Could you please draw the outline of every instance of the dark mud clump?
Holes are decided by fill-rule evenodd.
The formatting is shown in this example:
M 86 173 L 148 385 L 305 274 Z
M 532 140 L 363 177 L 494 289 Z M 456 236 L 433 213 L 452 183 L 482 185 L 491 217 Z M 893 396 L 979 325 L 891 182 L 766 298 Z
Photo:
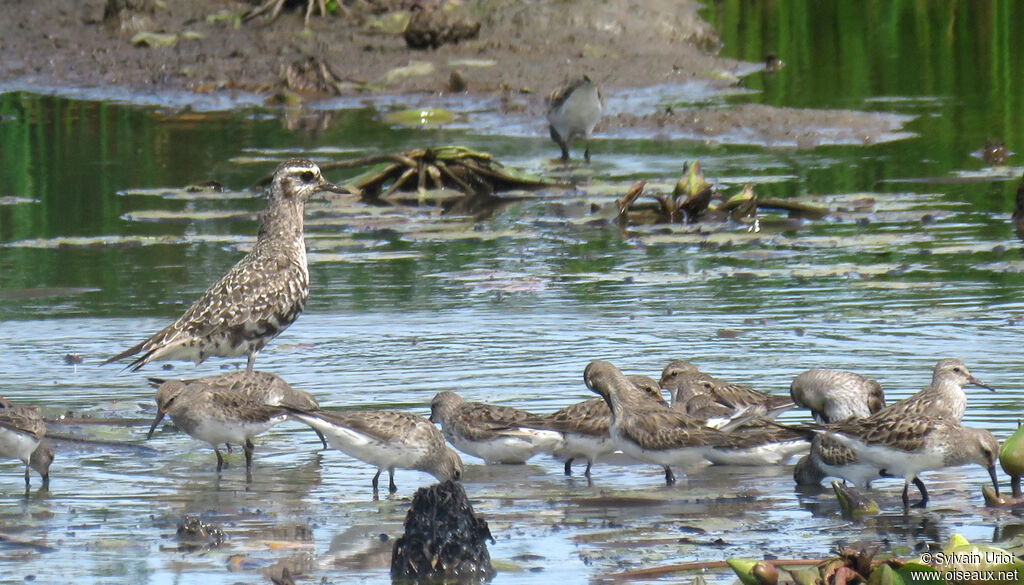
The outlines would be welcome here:
M 495 575 L 485 541 L 492 538 L 486 521 L 476 516 L 462 486 L 450 480 L 417 490 L 405 520 L 405 533 L 395 541 L 391 569 L 392 580 L 402 583 L 431 583 L 456 581 L 460 583 L 476 583 L 490 579 Z

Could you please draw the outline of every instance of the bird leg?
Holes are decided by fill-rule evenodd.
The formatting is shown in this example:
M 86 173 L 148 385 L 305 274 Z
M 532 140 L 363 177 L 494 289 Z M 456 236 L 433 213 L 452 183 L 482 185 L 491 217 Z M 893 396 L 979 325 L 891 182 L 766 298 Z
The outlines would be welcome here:
M 571 467 L 573 460 L 573 458 L 569 457 L 566 461 L 564 465 L 564 475 L 566 476 L 570 476 L 572 475 L 572 471 Z
M 316 433 L 320 440 L 325 450 L 328 449 L 328 444 L 326 439 L 322 432 L 317 429 L 312 429 Z
M 589 479 L 591 476 L 591 472 L 592 460 L 588 459 L 587 464 L 584 475 Z
M 28 463 L 26 463 L 25 476 L 25 480 L 26 490 L 27 492 L 30 486 L 30 467 Z
M 587 142 L 586 145 L 584 155 L 585 160 L 586 164 L 591 162 L 590 149 L 589 142 Z
M 666 485 L 670 486 L 676 484 L 676 479 L 672 471 L 668 465 L 664 466 Z
M 217 447 L 214 447 L 215 452 L 217 459 L 217 472 L 221 472 L 222 468 L 226 466 L 222 455 Z
M 257 352 L 251 352 L 248 357 L 247 362 L 247 366 L 246 371 L 251 373 L 254 369 L 255 357 Z
M 374 476 L 372 480 L 372 486 L 374 494 L 376 495 L 378 491 L 378 484 L 379 476 L 381 475 L 382 469 L 378 469 L 377 473 Z
M 254 445 L 250 439 L 246 439 L 245 443 L 243 445 L 243 451 L 245 455 L 247 472 L 251 472 L 253 456 L 254 449 Z
M 397 492 L 397 487 L 395 483 L 393 478 L 394 468 L 389 468 L 389 493 L 393 493 Z
M 1011 482 L 1012 494 L 1013 498 L 1018 498 L 1018 499 L 1022 497 L 1021 484 L 1021 476 L 1011 476 Z
M 922 496 L 922 500 L 913 507 L 924 508 L 929 500 L 929 496 L 926 488 L 923 482 L 919 477 L 915 477 L 913 481 L 914 484 L 918 489 Z

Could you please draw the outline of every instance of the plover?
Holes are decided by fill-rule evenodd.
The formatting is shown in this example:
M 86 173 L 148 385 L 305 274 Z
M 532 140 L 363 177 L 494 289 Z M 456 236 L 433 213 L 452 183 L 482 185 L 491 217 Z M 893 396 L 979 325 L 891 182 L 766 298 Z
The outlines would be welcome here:
M 170 380 L 162 383 L 155 394 L 158 412 L 146 437 L 151 439 L 155 430 L 164 416 L 170 416 L 176 427 L 195 438 L 209 443 L 214 449 L 217 459 L 217 472 L 221 471 L 225 463 L 218 444 L 241 445 L 245 456 L 247 473 L 251 473 L 254 446 L 252 438 L 288 418 L 290 413 L 283 408 L 259 403 L 248 398 L 240 393 L 209 385 L 206 379 L 201 378 L 193 381 Z
M 560 146 L 562 161 L 568 161 L 570 144 L 578 138 L 586 141 L 584 156 L 586 162 L 590 162 L 590 151 L 589 144 L 594 128 L 601 119 L 604 106 L 603 99 L 598 87 L 588 76 L 584 75 L 550 94 L 547 100 L 548 104 L 547 117 L 551 139 Z
M 859 461 L 875 465 L 883 476 L 902 477 L 905 481 L 902 497 L 905 506 L 909 503 L 908 489 L 911 482 L 918 487 L 922 497 L 917 506 L 923 507 L 930 499 L 924 484 L 919 477 L 920 472 L 973 463 L 986 467 L 998 496 L 998 480 L 995 468 L 999 450 L 998 442 L 989 431 L 962 426 L 957 420 L 913 414 L 906 414 L 897 417 L 853 419 L 827 427 L 826 435 L 852 451 Z
M 774 416 L 794 406 L 792 400 L 788 397 L 772 395 L 740 385 L 719 380 L 701 371 L 693 364 L 685 360 L 677 360 L 670 363 L 664 368 L 659 382 L 662 388 L 668 390 L 672 395 L 672 404 L 683 403 L 697 393 L 710 392 L 716 401 L 734 410 L 749 406 L 762 407 Z M 704 382 L 711 381 L 710 387 Z
M 790 388 L 790 396 L 796 404 L 811 411 L 815 421 L 821 424 L 835 423 L 850 418 L 866 418 L 885 407 L 884 391 L 877 381 L 849 371 L 834 369 L 812 369 L 799 374 L 792 382 Z
M 182 384 L 206 387 L 208 391 L 232 393 L 244 400 L 258 405 L 286 407 L 301 410 L 315 410 L 319 408 L 319 404 L 313 396 L 306 392 L 294 388 L 278 375 L 269 372 L 245 370 L 188 380 L 181 380 Z M 168 380 L 152 377 L 147 379 L 157 388 Z M 327 441 L 320 431 L 314 428 L 324 448 L 327 449 Z
M 399 411 L 377 410 L 367 410 L 332 413 L 321 410 L 311 411 L 288 409 L 294 416 L 326 435 L 331 446 L 347 455 L 378 467 L 371 483 L 374 493 L 378 492 L 378 481 L 382 471 L 386 469 L 389 474 L 389 492 L 393 493 L 398 490 L 394 480 L 394 469 L 399 468 L 425 471 L 441 481 L 462 479 L 463 464 L 458 454 L 447 446 L 441 432 L 432 424 L 421 416 Z
M 42 477 L 42 489 L 48 487 L 49 479 L 49 469 L 54 457 L 53 450 L 45 443 L 46 427 L 41 416 L 33 410 L 27 407 L 14 405 L 2 398 L 0 410 L 0 456 L 19 459 L 25 464 L 25 479 L 26 491 L 30 486 L 30 469 L 35 469 Z
M 616 448 L 610 436 L 611 411 L 603 398 L 596 398 L 570 405 L 543 417 L 543 428 L 557 431 L 562 434 L 563 441 L 552 454 L 565 459 L 564 472 L 568 477 L 572 473 L 571 466 L 575 458 L 586 458 L 587 464 L 584 476 L 590 478 L 592 466 L 597 457 L 613 452 Z M 634 385 L 646 393 L 653 402 L 665 404 L 658 383 L 646 376 L 632 375 L 627 377 Z
M 629 456 L 661 465 L 665 472 L 666 483 L 670 485 L 676 482 L 671 465 L 689 465 L 708 460 L 722 464 L 761 465 L 778 463 L 793 455 L 792 449 L 805 441 L 786 429 L 775 426 L 776 430 L 791 433 L 793 437 L 772 431 L 752 431 L 729 433 L 708 427 L 683 413 L 663 405 L 654 404 L 613 365 L 606 361 L 596 360 L 587 365 L 584 374 L 584 380 L 589 389 L 598 394 L 608 403 L 612 413 L 610 433 L 617 447 Z
M 309 294 L 309 277 L 303 231 L 304 202 L 314 193 L 339 189 L 324 180 L 317 165 L 307 159 L 290 159 L 277 166 L 269 191 L 268 202 L 253 249 L 214 284 L 176 321 L 137 345 L 107 360 L 104 364 L 139 354 L 126 368 L 136 370 L 152 360 L 184 360 L 199 363 L 211 356 L 230 357 L 248 355 L 247 369 L 252 371 L 256 354 L 271 340 L 291 324 L 303 310 Z
M 506 406 L 492 405 L 476 402 L 468 402 L 454 392 L 445 391 L 438 394 L 432 399 L 430 421 L 441 425 L 442 434 L 456 449 L 482 459 L 489 464 L 498 463 L 523 463 L 538 452 L 554 452 L 562 442 L 561 433 L 543 429 L 543 419 L 532 413 Z

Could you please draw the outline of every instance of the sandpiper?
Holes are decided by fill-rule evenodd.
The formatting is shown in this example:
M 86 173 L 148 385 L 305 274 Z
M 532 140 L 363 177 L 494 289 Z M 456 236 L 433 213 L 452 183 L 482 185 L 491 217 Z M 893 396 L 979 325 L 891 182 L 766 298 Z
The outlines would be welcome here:
M 401 411 L 367 410 L 332 413 L 321 410 L 307 411 L 288 408 L 292 415 L 326 435 L 331 446 L 347 455 L 378 467 L 371 484 L 375 495 L 378 490 L 378 481 L 382 471 L 386 469 L 389 474 L 389 493 L 397 492 L 393 471 L 397 468 L 420 470 L 429 473 L 441 481 L 460 480 L 463 472 L 463 464 L 458 454 L 446 445 L 444 438 L 436 427 L 423 417 Z
M 139 354 L 126 368 L 136 370 L 152 360 L 184 360 L 199 363 L 211 356 L 230 357 L 248 355 L 247 369 L 252 371 L 256 354 L 271 340 L 292 323 L 302 311 L 309 295 L 309 278 L 303 230 L 303 204 L 314 193 L 338 190 L 324 180 L 317 165 L 307 159 L 291 159 L 280 164 L 274 173 L 266 208 L 253 249 L 212 286 L 176 321 L 137 345 L 107 360 L 104 364 Z
M 251 473 L 254 446 L 251 439 L 289 417 L 288 411 L 281 407 L 265 405 L 250 399 L 238 392 L 224 389 L 214 380 L 212 387 L 209 383 L 210 377 L 190 381 L 171 380 L 161 383 L 156 394 L 158 412 L 147 435 L 147 439 L 152 438 L 155 430 L 165 415 L 170 416 L 176 426 L 194 438 L 207 442 L 213 447 L 217 458 L 217 472 L 221 471 L 226 464 L 218 447 L 219 444 L 236 444 L 242 446 L 246 461 L 247 472 Z
M 779 427 L 775 428 L 793 435 L 755 430 L 741 433 L 727 433 L 706 426 L 680 411 L 652 402 L 613 365 L 606 361 L 596 360 L 587 365 L 583 377 L 589 389 L 598 394 L 608 403 L 612 413 L 610 433 L 615 444 L 624 452 L 633 457 L 661 465 L 665 471 L 666 483 L 670 485 L 676 482 L 670 465 L 688 465 L 708 460 L 722 464 L 761 465 L 778 463 L 790 457 L 798 444 L 802 449 L 807 444 L 793 433 Z
M 591 475 L 591 467 L 597 457 L 615 451 L 616 447 L 610 436 L 611 411 L 603 398 L 595 398 L 568 406 L 543 417 L 544 427 L 562 433 L 563 440 L 553 454 L 565 458 L 564 474 L 568 476 L 572 473 L 571 466 L 574 459 L 581 457 L 586 458 L 587 466 L 584 474 L 588 479 Z M 654 402 L 664 404 L 661 390 L 656 381 L 646 376 L 632 375 L 627 377 L 634 385 L 646 393 Z
M 550 94 L 547 100 L 548 104 L 547 117 L 551 139 L 560 146 L 562 161 L 569 161 L 569 145 L 576 139 L 581 138 L 586 141 L 584 156 L 586 162 L 590 163 L 590 151 L 589 144 L 594 128 L 601 119 L 604 105 L 600 91 L 588 76 L 584 75 Z
M 933 376 L 931 384 L 910 397 L 879 409 L 866 418 L 874 424 L 887 424 L 906 416 L 923 416 L 949 419 L 956 422 L 961 420 L 966 408 L 966 395 L 963 391 L 963 385 L 968 383 L 991 389 L 992 387 L 972 376 L 966 366 L 959 359 L 947 358 L 938 361 L 933 369 Z M 870 482 L 879 476 L 881 468 L 869 461 L 863 461 L 846 445 L 834 439 L 818 436 L 812 442 L 810 453 L 798 462 L 794 474 L 795 483 L 802 485 L 818 484 L 825 476 L 838 477 L 864 487 L 870 487 Z M 868 389 L 870 385 L 862 385 L 861 390 Z M 847 417 L 848 422 L 858 419 Z
M 204 387 L 210 391 L 234 394 L 245 401 L 260 405 L 285 407 L 302 410 L 315 410 L 319 408 L 319 404 L 313 396 L 306 392 L 294 388 L 279 376 L 269 372 L 244 370 L 190 380 L 180 380 L 184 384 Z M 328 444 L 320 430 L 313 428 L 326 450 Z M 157 388 L 167 380 L 158 378 L 147 378 Z
M 912 414 L 919 414 L 936 417 L 947 417 L 959 422 L 962 418 L 966 409 L 967 397 L 963 389 L 965 385 L 970 384 L 995 391 L 993 387 L 974 377 L 960 359 L 946 358 L 938 361 L 933 369 L 933 375 L 931 384 L 910 397 L 887 406 L 871 416 L 871 419 L 895 417 Z
M 664 368 L 659 382 L 662 387 L 672 393 L 672 404 L 683 403 L 697 393 L 710 392 L 717 402 L 735 410 L 745 407 L 764 407 L 773 417 L 793 406 L 792 400 L 787 397 L 768 394 L 737 384 L 721 381 L 701 371 L 693 364 L 685 360 L 677 360 L 670 363 Z M 712 381 L 710 388 L 702 382 Z
M 810 410 L 816 422 L 823 424 L 835 423 L 852 417 L 864 419 L 885 407 L 884 391 L 877 381 L 849 371 L 834 369 L 812 369 L 799 374 L 792 382 L 790 388 L 790 396 L 797 405 Z
M 453 446 L 463 452 L 482 458 L 488 463 L 523 463 L 538 452 L 554 452 L 562 442 L 561 433 L 543 429 L 543 419 L 532 413 L 506 406 L 485 404 L 477 402 L 468 402 L 454 392 L 445 391 L 438 394 L 432 399 L 430 421 L 441 425 L 443 435 Z
M 962 426 L 957 420 L 916 414 L 906 414 L 887 418 L 853 419 L 828 427 L 827 435 L 854 452 L 858 460 L 877 466 L 884 476 L 903 477 L 905 482 L 902 498 L 905 506 L 909 503 L 908 490 L 910 483 L 915 483 L 923 497 L 916 506 L 923 507 L 930 500 L 927 491 L 919 476 L 920 472 L 973 463 L 979 464 L 987 469 L 992 480 L 995 491 L 998 496 L 998 480 L 995 468 L 999 450 L 998 442 L 989 431 Z
M 34 469 L 41 475 L 43 488 L 48 487 L 50 465 L 54 459 L 53 450 L 45 443 L 46 427 L 41 416 L 33 410 L 27 407 L 15 405 L 1 398 L 3 403 L 0 409 L 0 456 L 20 459 L 25 465 L 25 479 L 26 491 L 30 486 L 30 469 Z

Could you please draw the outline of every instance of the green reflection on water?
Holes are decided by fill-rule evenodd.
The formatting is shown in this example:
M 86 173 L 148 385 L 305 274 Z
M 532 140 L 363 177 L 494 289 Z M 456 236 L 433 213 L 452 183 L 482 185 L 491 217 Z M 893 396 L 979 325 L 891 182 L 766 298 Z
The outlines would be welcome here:
M 834 193 L 932 194 L 918 216 L 943 207 L 957 212 L 969 241 L 1004 245 L 1013 235 L 1005 219 L 1012 205 L 1015 181 L 1003 179 L 972 183 L 891 183 L 889 179 L 948 176 L 956 170 L 978 170 L 985 164 L 972 155 L 990 136 L 1021 148 L 1022 43 L 1010 32 L 1019 29 L 1024 12 L 1012 2 L 870 2 L 862 4 L 793 0 L 765 3 L 725 0 L 711 4 L 705 13 L 725 41 L 724 54 L 754 61 L 774 52 L 787 62 L 777 74 L 754 73 L 742 82 L 759 93 L 731 99 L 783 106 L 884 110 L 919 116 L 908 127 L 920 136 L 886 145 L 823 147 L 808 151 L 641 140 L 604 142 L 605 156 L 630 160 L 631 169 L 653 162 L 660 168 L 679 168 L 683 160 L 710 158 L 709 176 L 793 175 L 794 179 L 758 186 L 761 196 L 787 197 Z M 273 167 L 274 160 L 298 152 L 329 158 L 458 142 L 514 158 L 539 145 L 550 149 L 545 137 L 475 136 L 472 131 L 395 129 L 381 123 L 372 108 L 324 111 L 300 117 L 288 112 L 253 109 L 229 113 L 171 111 L 12 93 L 0 97 L 0 194 L 32 198 L 38 202 L 0 206 L 0 244 L 26 239 L 80 236 L 131 236 L 254 235 L 256 227 L 252 221 L 137 222 L 123 220 L 123 214 L 145 209 L 259 210 L 262 200 L 184 202 L 116 194 L 127 188 L 176 187 L 213 178 L 235 189 L 245 189 Z M 628 283 L 594 281 L 579 275 L 643 270 L 671 272 L 770 267 L 779 270 L 794 262 L 829 264 L 850 263 L 933 264 L 921 246 L 903 246 L 896 238 L 888 250 L 864 254 L 855 249 L 792 253 L 759 262 L 724 250 L 687 246 L 639 247 L 611 228 L 532 225 L 545 211 L 543 202 L 512 205 L 481 223 L 485 229 L 530 229 L 541 233 L 537 238 L 473 242 L 411 242 L 392 232 L 354 235 L 383 241 L 380 252 L 416 251 L 418 258 L 363 263 L 314 264 L 312 309 L 426 308 L 495 302 L 496 293 L 433 275 L 478 269 L 511 272 L 544 280 L 548 286 L 513 301 L 520 304 L 627 302 L 633 293 Z M 225 243 L 195 242 L 189 244 L 55 249 L 0 248 L 0 292 L 42 288 L 49 290 L 7 298 L 0 306 L 0 318 L 29 318 L 46 315 L 175 315 L 241 255 Z M 912 282 L 934 278 L 987 283 L 989 295 L 1004 301 L 1018 292 L 1019 273 L 976 268 L 979 263 L 1016 260 L 1016 251 L 997 250 L 943 258 L 941 270 L 875 277 Z M 718 278 L 688 286 L 695 296 L 731 301 L 720 305 L 756 309 L 771 301 L 771 292 L 786 288 L 785 278 L 761 277 L 757 296 L 740 280 Z M 901 226 L 872 224 L 850 230 L 826 222 L 804 226 L 786 236 L 918 232 L 917 220 Z M 324 235 L 351 235 L 354 228 L 339 225 L 316 228 Z M 906 297 L 936 295 L 930 290 L 913 290 Z M 272 159 L 257 164 L 241 161 L 259 155 Z M 831 276 L 811 280 L 814 285 L 829 285 Z M 66 287 L 97 290 L 69 294 Z M 739 248 L 764 251 L 764 244 Z

